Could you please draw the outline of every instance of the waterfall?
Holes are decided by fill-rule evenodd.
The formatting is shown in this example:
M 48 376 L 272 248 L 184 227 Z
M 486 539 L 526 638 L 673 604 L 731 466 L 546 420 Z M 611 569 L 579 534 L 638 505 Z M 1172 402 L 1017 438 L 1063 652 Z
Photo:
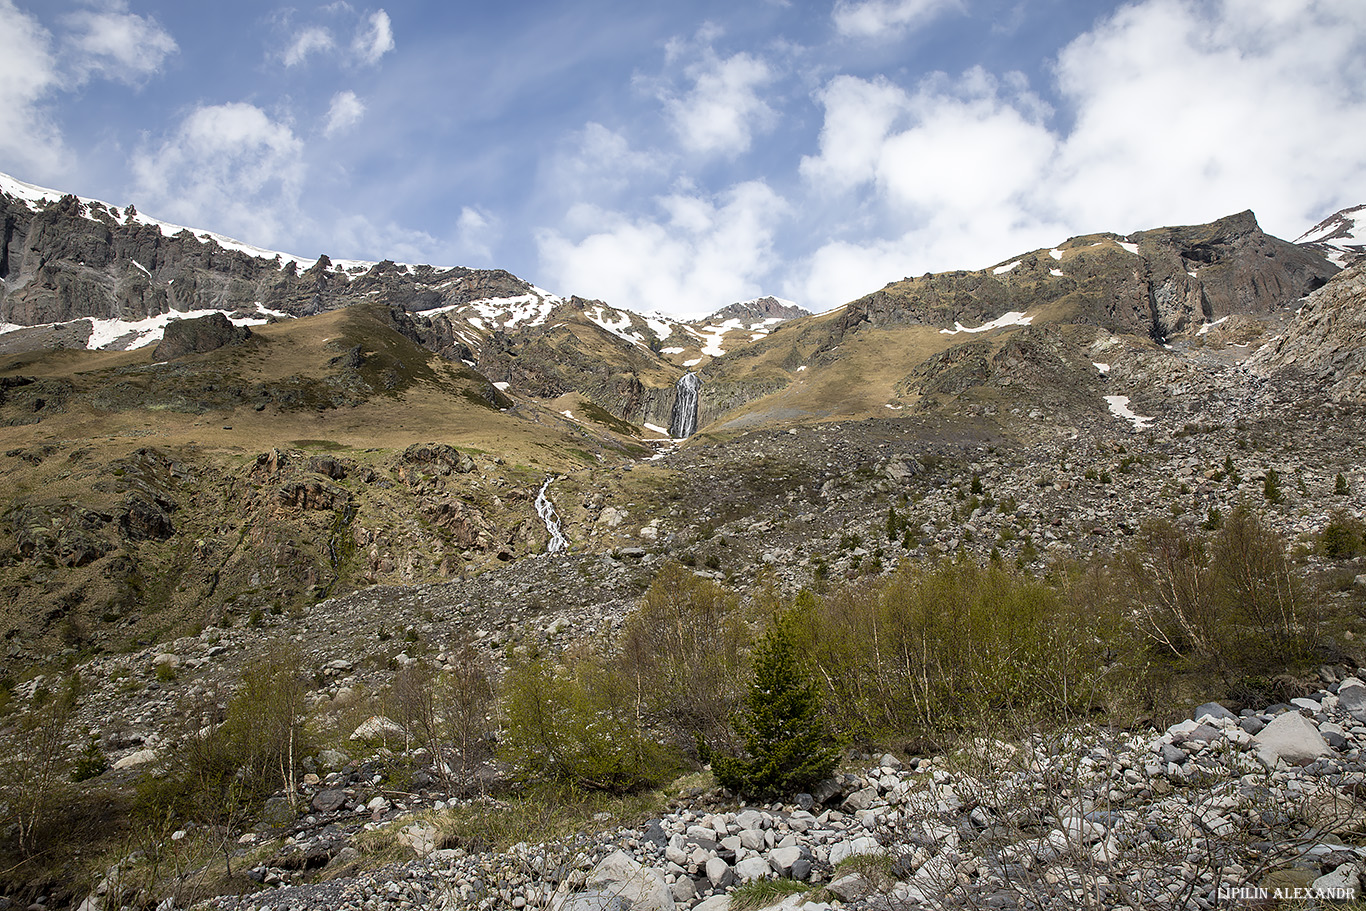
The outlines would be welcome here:
M 562 532 L 559 519 L 554 506 L 547 495 L 548 488 L 555 478 L 551 477 L 546 479 L 539 491 L 534 504 L 537 515 L 543 521 L 550 536 L 549 542 L 547 546 L 547 553 L 555 553 L 565 550 L 569 544 Z
M 676 439 L 682 439 L 690 436 L 696 431 L 699 408 L 699 392 L 701 384 L 700 376 L 688 371 L 676 383 L 676 398 L 672 409 L 670 423 L 670 435 Z

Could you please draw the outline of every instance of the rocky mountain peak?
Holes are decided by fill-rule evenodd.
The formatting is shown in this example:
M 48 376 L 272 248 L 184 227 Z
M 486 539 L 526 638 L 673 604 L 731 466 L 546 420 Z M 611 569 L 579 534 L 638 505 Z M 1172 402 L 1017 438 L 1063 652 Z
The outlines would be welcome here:
M 810 312 L 790 301 L 783 300 L 772 296 L 765 296 L 753 300 L 733 303 L 717 311 L 699 322 L 711 324 L 719 324 L 731 319 L 738 319 L 746 323 L 773 318 L 787 320 L 809 315 Z
M 1346 267 L 1366 257 L 1366 205 L 1357 205 L 1342 209 L 1320 222 L 1303 235 L 1296 239 L 1295 243 L 1314 250 L 1339 266 Z

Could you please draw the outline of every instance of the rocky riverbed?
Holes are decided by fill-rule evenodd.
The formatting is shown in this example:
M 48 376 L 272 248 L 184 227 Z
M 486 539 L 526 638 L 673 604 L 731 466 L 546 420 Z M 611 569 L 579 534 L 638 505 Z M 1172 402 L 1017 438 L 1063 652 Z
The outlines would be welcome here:
M 1164 730 L 1121 731 L 1079 727 L 1005 740 L 981 739 L 939 756 L 855 757 L 836 778 L 784 805 L 729 804 L 721 792 L 694 794 L 667 814 L 630 827 L 548 843 L 521 843 L 502 853 L 440 847 L 441 818 L 449 805 L 421 787 L 401 796 L 375 794 L 367 758 L 307 779 L 299 814 L 276 801 L 277 825 L 241 837 L 239 856 L 260 856 L 261 841 L 275 839 L 276 851 L 249 871 L 264 891 L 214 899 L 202 906 L 231 911 L 551 908 L 561 911 L 728 909 L 736 894 L 760 880 L 786 881 L 769 903 L 815 911 L 832 907 L 925 908 L 1127 907 L 1218 908 L 1238 898 L 1286 895 L 1344 898 L 1357 894 L 1366 865 L 1366 684 L 1343 668 L 1324 667 L 1324 689 L 1286 704 L 1235 714 L 1214 702 Z M 363 833 L 381 833 L 411 857 L 408 861 L 321 882 L 299 882 L 355 865 Z M 107 880 L 82 907 L 100 910 L 114 880 Z

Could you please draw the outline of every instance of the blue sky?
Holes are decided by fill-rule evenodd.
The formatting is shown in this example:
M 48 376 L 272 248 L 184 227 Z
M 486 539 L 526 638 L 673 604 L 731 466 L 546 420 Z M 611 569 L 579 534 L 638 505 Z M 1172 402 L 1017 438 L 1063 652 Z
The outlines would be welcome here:
M 291 254 L 505 268 L 551 291 L 680 316 L 700 316 L 731 302 L 770 293 L 825 310 L 909 274 L 986 266 L 1077 234 L 1198 222 L 1252 207 L 1268 231 L 1291 239 L 1341 207 L 1366 202 L 1366 5 L 1357 0 L 788 0 L 453 2 L 211 3 L 200 0 L 0 0 L 0 169 L 23 180 L 75 192 Z

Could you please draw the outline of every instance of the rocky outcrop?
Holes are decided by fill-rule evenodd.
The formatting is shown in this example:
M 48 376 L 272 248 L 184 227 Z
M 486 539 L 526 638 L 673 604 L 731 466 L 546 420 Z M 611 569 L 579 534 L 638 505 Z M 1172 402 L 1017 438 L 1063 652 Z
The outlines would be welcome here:
M 173 311 L 215 310 L 259 316 L 259 307 L 300 317 L 378 298 L 407 311 L 459 304 L 488 297 L 505 297 L 528 293 L 531 286 L 505 271 L 398 265 L 390 261 L 360 265 L 335 264 L 326 256 L 304 264 L 280 254 L 224 247 L 213 235 L 185 229 L 171 235 L 139 218 L 131 205 L 124 210 L 69 195 L 33 203 L 0 190 L 0 222 L 4 227 L 0 264 L 0 322 L 29 326 L 91 318 L 136 320 Z M 33 347 L 50 346 L 55 339 L 45 336 L 33 340 Z M 11 348 L 20 340 L 5 337 Z
M 1249 367 L 1263 377 L 1281 373 L 1303 375 L 1322 388 L 1330 399 L 1337 402 L 1366 403 L 1366 262 L 1360 262 L 1344 271 L 1303 301 L 1299 314 L 1283 336 L 1267 345 L 1249 359 Z
M 252 336 L 250 328 L 234 326 L 222 312 L 194 319 L 171 321 L 166 327 L 162 340 L 153 351 L 154 360 L 162 361 L 171 360 L 193 354 L 206 353 L 229 345 L 242 344 Z
M 1154 229 L 1123 237 L 1106 233 L 1073 238 L 1051 251 L 1035 251 L 994 269 L 969 272 L 957 271 L 904 279 L 850 304 L 836 328 L 846 332 L 865 322 L 873 326 L 924 325 L 952 330 L 956 323 L 975 327 L 1011 311 L 1028 312 L 1046 303 L 1065 306 L 1077 321 L 1092 322 L 1114 331 L 1143 334 L 1162 340 L 1232 314 L 1267 314 L 1318 288 L 1338 270 L 1320 252 L 1265 235 L 1249 210 L 1206 225 Z

